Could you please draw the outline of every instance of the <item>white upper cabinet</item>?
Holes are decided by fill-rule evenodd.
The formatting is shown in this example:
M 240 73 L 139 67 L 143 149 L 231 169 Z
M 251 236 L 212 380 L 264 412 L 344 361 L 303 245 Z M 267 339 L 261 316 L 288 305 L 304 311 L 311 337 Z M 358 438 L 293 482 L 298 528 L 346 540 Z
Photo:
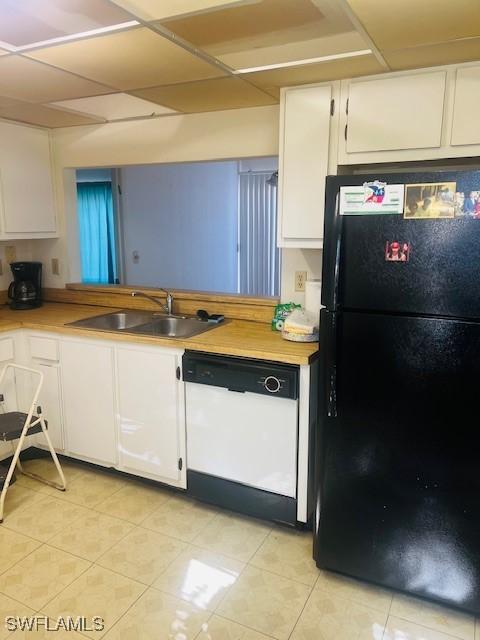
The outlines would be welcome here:
M 177 379 L 177 369 L 181 362 L 181 353 L 172 349 L 152 348 L 134 347 L 121 347 L 117 349 L 118 420 L 120 469 L 130 473 L 155 479 L 174 486 L 186 488 L 184 383 Z
M 283 247 L 322 248 L 323 230 L 325 187 L 325 178 L 328 173 L 329 161 L 331 120 L 333 85 L 314 86 L 290 88 L 282 90 L 280 130 L 280 153 L 278 207 L 278 246 Z
M 49 133 L 40 129 L 0 122 L 0 239 L 53 237 L 56 232 L 56 222 L 55 205 L 52 175 Z
M 457 69 L 455 86 L 453 120 L 451 139 L 451 145 L 465 145 L 480 144 L 480 65 L 476 66 L 465 67 Z
M 350 81 L 349 85 L 347 109 L 346 145 L 346 154 L 414 149 L 437 148 L 441 146 L 446 80 L 446 71 L 432 72 L 381 78 Z

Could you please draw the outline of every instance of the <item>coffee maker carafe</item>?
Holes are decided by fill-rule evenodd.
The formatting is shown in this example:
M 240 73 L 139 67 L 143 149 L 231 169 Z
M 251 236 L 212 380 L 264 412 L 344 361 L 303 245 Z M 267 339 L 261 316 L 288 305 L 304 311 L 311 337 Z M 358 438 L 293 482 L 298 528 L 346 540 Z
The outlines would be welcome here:
M 42 268 L 42 263 L 38 262 L 13 262 L 10 265 L 14 280 L 10 285 L 8 290 L 8 294 L 11 309 L 22 310 L 30 309 L 38 307 L 42 305 L 41 292 Z

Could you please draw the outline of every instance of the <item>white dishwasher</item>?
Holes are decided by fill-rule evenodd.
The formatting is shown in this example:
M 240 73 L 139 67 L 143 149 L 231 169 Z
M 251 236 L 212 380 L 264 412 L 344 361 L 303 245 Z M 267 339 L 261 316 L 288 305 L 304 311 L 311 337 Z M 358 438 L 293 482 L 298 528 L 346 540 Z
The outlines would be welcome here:
M 298 368 L 294 366 L 191 352 L 186 352 L 183 358 L 183 377 L 186 383 L 187 469 L 187 491 L 194 496 L 211 503 L 255 516 L 296 524 L 298 413 Z

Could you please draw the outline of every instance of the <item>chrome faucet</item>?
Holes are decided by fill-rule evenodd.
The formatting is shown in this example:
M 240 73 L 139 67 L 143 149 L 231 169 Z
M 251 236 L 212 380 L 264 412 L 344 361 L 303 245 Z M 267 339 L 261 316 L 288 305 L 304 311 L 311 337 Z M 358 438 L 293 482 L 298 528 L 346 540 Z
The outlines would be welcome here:
M 147 299 L 155 303 L 160 306 L 165 313 L 170 316 L 173 314 L 173 307 L 174 299 L 172 294 L 168 291 L 162 288 L 159 289 L 166 294 L 166 305 L 157 297 L 146 294 L 141 291 L 132 291 L 131 296 L 135 297 L 139 296 Z

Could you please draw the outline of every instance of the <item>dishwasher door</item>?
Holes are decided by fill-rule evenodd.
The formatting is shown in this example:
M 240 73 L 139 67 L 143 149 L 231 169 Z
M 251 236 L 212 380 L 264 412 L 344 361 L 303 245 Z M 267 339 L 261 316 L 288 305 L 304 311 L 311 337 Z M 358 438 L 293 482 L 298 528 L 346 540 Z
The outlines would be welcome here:
M 186 383 L 187 464 L 188 469 L 296 499 L 297 469 L 297 447 L 298 403 L 294 399 L 274 397 L 253 393 L 231 391 L 224 388 L 193 383 Z

